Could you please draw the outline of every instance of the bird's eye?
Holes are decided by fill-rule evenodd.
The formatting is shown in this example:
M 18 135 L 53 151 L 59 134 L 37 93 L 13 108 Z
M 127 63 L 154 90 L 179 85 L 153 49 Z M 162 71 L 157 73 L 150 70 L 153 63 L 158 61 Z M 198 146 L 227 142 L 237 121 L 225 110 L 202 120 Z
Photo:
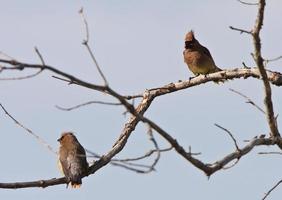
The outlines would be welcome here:
M 191 48 L 193 46 L 193 42 L 191 41 L 185 41 L 185 47 L 187 48 Z

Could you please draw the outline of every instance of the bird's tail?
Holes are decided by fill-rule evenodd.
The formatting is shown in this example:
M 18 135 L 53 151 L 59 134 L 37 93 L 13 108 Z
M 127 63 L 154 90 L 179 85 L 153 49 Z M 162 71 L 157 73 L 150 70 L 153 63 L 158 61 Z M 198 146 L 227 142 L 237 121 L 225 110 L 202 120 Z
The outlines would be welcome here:
M 215 84 L 218 84 L 226 82 L 228 80 L 218 80 L 213 82 L 217 83 Z M 216 68 L 214 72 L 224 71 L 222 69 L 216 66 Z
M 81 184 L 73 183 L 71 183 L 71 187 L 75 189 L 77 189 L 81 187 Z
M 224 71 L 222 69 L 216 66 L 216 68 L 214 72 Z
M 70 182 L 72 188 L 77 189 L 81 187 L 82 181 L 80 176 L 78 175 L 74 176 L 72 176 Z

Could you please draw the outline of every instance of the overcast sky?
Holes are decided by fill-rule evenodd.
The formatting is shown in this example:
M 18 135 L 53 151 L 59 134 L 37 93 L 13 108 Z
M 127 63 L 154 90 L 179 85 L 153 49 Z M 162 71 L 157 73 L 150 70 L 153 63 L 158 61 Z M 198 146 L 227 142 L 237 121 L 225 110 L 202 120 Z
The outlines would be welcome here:
M 8 1 L 2 0 L 0 11 L 0 51 L 20 61 L 35 63 L 41 62 L 34 51 L 35 45 L 39 49 L 46 63 L 81 78 L 98 84 L 103 83 L 82 44 L 85 34 L 78 10 L 83 6 L 90 30 L 90 45 L 112 88 L 125 95 L 140 93 L 146 89 L 160 86 L 180 80 L 186 80 L 192 75 L 183 61 L 184 36 L 187 31 L 193 29 L 198 40 L 209 49 L 217 65 L 222 69 L 240 67 L 244 61 L 249 67 L 255 65 L 250 54 L 253 50 L 252 39 L 247 35 L 231 31 L 229 25 L 250 30 L 254 23 L 257 7 L 243 5 L 235 0 L 216 0 L 210 1 L 184 0 L 150 0 L 136 1 L 132 0 L 54 1 Z M 232 169 L 217 172 L 208 180 L 205 175 L 173 151 L 163 154 L 155 172 L 142 175 L 108 165 L 90 177 L 84 178 L 82 188 L 78 190 L 66 189 L 64 184 L 41 189 L 0 190 L 0 199 L 102 199 L 142 200 L 147 199 L 260 199 L 266 191 L 282 178 L 281 163 L 281 156 L 273 155 L 257 155 L 261 151 L 276 151 L 275 147 L 259 147 L 245 157 Z M 146 115 L 171 134 L 187 149 L 191 145 L 193 151 L 203 153 L 198 157 L 206 162 L 213 162 L 221 158 L 235 149 L 231 139 L 212 124 L 217 123 L 232 131 L 240 146 L 245 145 L 243 141 L 268 132 L 265 116 L 238 96 L 230 92 L 229 87 L 238 90 L 252 98 L 258 105 L 263 106 L 263 86 L 261 81 L 251 78 L 230 81 L 222 85 L 210 83 L 163 96 L 155 100 Z M 53 73 L 45 72 L 35 78 L 21 81 L 0 81 L 0 101 L 13 116 L 44 139 L 54 148 L 58 148 L 57 139 L 63 131 L 74 131 L 81 144 L 86 148 L 101 154 L 108 152 L 128 119 L 122 115 L 124 108 L 99 105 L 92 105 L 68 113 L 56 109 L 55 105 L 68 107 L 91 100 L 113 101 L 115 100 L 97 92 L 64 83 L 51 77 Z M 0 151 L 2 155 L 0 170 L 0 182 L 29 181 L 61 177 L 57 164 L 57 158 L 36 140 L 16 125 L 1 110 L 0 115 L 0 131 L 2 135 L 0 142 Z M 281 32 L 282 2 L 278 0 L 268 0 L 266 6 L 264 26 L 261 35 L 263 57 L 272 58 L 282 55 L 282 47 Z M 146 127 L 140 123 L 118 158 L 139 156 L 153 148 L 146 134 Z M 273 85 L 273 101 L 276 114 L 282 111 L 282 89 Z M 281 72 L 282 60 L 268 64 L 269 69 Z M 0 78 L 33 73 L 33 70 L 19 73 L 1 73 Z M 280 200 L 282 191 L 278 188 L 269 199 Z M 169 147 L 167 143 L 155 134 L 162 148 Z M 282 123 L 280 116 L 277 123 Z

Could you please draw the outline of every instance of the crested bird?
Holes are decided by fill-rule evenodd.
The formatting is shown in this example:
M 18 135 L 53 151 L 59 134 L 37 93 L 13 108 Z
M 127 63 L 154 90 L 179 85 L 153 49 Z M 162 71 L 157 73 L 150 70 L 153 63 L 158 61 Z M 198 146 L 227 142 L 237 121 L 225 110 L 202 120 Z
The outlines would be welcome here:
M 87 173 L 88 167 L 88 163 L 86 159 L 86 155 L 85 150 L 83 147 L 72 132 L 64 132 L 61 136 L 57 141 L 60 142 L 59 155 L 59 163 L 61 166 L 63 173 L 65 176 L 67 180 L 67 187 L 69 183 L 71 184 L 72 188 L 78 188 L 81 186 L 82 182 L 82 177 Z
M 192 30 L 186 34 L 185 39 L 185 50 L 183 51 L 184 61 L 188 66 L 189 70 L 196 76 L 200 75 L 201 74 L 206 75 L 210 73 L 219 72 L 217 71 L 222 71 L 221 69 L 217 67 L 213 59 L 211 54 L 207 48 L 201 45 L 197 39 L 196 39 L 193 31 Z M 223 82 L 221 79 L 220 81 Z

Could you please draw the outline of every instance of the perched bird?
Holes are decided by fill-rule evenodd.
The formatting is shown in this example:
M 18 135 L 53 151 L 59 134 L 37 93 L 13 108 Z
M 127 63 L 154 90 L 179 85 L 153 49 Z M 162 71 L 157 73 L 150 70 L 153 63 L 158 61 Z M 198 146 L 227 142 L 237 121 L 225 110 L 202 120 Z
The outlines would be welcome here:
M 196 39 L 194 35 L 194 32 L 192 30 L 186 34 L 185 41 L 185 49 L 183 52 L 184 57 L 184 61 L 188 66 L 189 70 L 192 71 L 195 76 L 197 76 L 201 74 L 205 75 L 211 73 L 222 71 L 221 69 L 217 67 L 208 49 L 200 44 Z
M 64 174 L 67 179 L 67 187 L 69 183 L 70 183 L 73 188 L 79 188 L 82 183 L 82 177 L 87 171 L 88 167 L 88 163 L 87 163 L 85 150 L 74 135 L 73 133 L 69 132 L 64 132 L 58 140 L 60 142 L 59 155 L 59 162 L 61 165 L 62 170 Z

